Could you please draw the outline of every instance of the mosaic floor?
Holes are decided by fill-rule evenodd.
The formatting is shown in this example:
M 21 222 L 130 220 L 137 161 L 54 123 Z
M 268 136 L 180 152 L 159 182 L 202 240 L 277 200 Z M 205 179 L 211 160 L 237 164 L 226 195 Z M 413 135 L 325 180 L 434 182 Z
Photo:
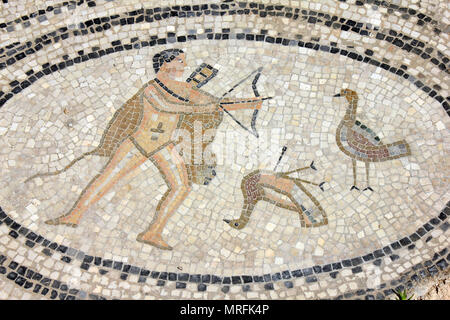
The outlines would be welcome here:
M 49 1 L 2 1 L 0 24 L 0 299 L 391 299 L 394 290 L 410 288 L 420 280 L 448 270 L 450 261 L 448 223 L 450 213 L 449 174 L 450 119 L 449 114 L 449 27 L 447 2 L 434 0 L 399 0 L 390 2 L 374 0 L 256 1 L 206 1 L 194 0 L 142 1 L 135 0 Z

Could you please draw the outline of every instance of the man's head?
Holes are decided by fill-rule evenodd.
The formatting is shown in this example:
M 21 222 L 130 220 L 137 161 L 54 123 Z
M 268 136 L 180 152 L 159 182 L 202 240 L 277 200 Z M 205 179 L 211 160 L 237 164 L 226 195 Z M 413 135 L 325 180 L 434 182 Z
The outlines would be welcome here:
M 180 49 L 168 49 L 158 53 L 153 56 L 153 67 L 157 75 L 160 71 L 161 72 L 165 73 L 168 77 L 173 78 L 178 78 L 182 76 L 186 65 L 184 52 Z

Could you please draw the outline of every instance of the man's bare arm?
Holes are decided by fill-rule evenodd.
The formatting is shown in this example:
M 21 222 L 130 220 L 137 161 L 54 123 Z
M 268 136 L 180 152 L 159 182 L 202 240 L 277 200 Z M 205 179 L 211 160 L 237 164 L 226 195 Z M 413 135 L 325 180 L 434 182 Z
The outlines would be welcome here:
M 249 109 L 261 109 L 262 101 L 272 99 L 272 97 L 260 97 L 238 98 L 219 98 L 212 95 L 202 90 L 198 89 L 193 89 L 203 95 L 205 99 L 209 99 L 212 102 L 219 103 L 225 108 L 230 111 L 232 110 Z
M 159 90 L 156 86 L 152 86 L 144 91 L 144 99 L 154 107 L 162 111 L 174 113 L 210 113 L 216 111 L 219 105 L 214 101 L 209 100 L 205 103 L 197 104 L 189 102 L 186 102 L 169 100 L 164 93 Z
M 234 100 L 232 99 L 223 99 L 220 104 L 228 110 L 254 109 L 260 109 L 264 100 L 268 100 L 273 98 L 271 97 L 251 97 L 249 98 L 243 98 Z

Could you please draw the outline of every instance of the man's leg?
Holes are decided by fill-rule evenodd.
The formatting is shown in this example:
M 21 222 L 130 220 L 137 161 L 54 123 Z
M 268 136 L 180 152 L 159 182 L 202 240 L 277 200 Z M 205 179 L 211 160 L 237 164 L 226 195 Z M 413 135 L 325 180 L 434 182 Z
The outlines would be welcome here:
M 187 170 L 185 164 L 173 145 L 170 145 L 152 156 L 154 163 L 158 168 L 168 187 L 168 189 L 158 204 L 154 218 L 147 230 L 138 235 L 137 241 L 152 245 L 161 249 L 169 250 L 173 249 L 162 239 L 162 232 L 169 219 L 187 196 L 191 189 Z
M 64 224 L 76 227 L 78 224 L 80 219 L 90 206 L 99 200 L 122 178 L 129 173 L 134 170 L 140 165 L 148 159 L 136 151 L 134 155 L 129 151 L 133 151 L 134 145 L 127 139 L 122 144 L 106 165 L 100 174 L 93 178 L 83 191 L 71 210 L 66 214 L 58 218 L 46 221 L 47 224 L 54 225 Z

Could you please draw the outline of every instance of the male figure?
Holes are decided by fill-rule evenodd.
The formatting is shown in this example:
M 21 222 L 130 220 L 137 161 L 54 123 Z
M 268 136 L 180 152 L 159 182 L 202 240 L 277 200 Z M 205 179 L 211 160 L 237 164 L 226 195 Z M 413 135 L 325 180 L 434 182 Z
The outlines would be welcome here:
M 101 172 L 91 180 L 69 212 L 55 219 L 45 221 L 51 225 L 65 225 L 76 227 L 85 212 L 100 199 L 121 179 L 136 169 L 148 159 L 156 166 L 167 184 L 168 189 L 158 204 L 154 218 L 149 227 L 137 236 L 137 241 L 167 250 L 173 249 L 162 238 L 162 232 L 169 219 L 190 192 L 192 183 L 192 174 L 175 147 L 180 142 L 173 139 L 173 130 L 185 126 L 188 118 L 193 117 L 210 121 L 223 111 L 219 107 L 219 99 L 177 79 L 182 76 L 186 65 L 184 51 L 177 49 L 167 49 L 153 56 L 153 66 L 157 77 L 150 81 L 122 107 L 117 111 L 104 133 L 99 147 L 74 160 L 62 170 L 44 175 L 52 175 L 62 172 L 87 155 L 109 156 L 109 160 Z M 259 98 L 250 98 L 243 102 L 227 104 L 227 110 L 250 109 L 259 109 L 263 101 Z M 221 121 L 214 121 L 214 127 L 218 126 Z

